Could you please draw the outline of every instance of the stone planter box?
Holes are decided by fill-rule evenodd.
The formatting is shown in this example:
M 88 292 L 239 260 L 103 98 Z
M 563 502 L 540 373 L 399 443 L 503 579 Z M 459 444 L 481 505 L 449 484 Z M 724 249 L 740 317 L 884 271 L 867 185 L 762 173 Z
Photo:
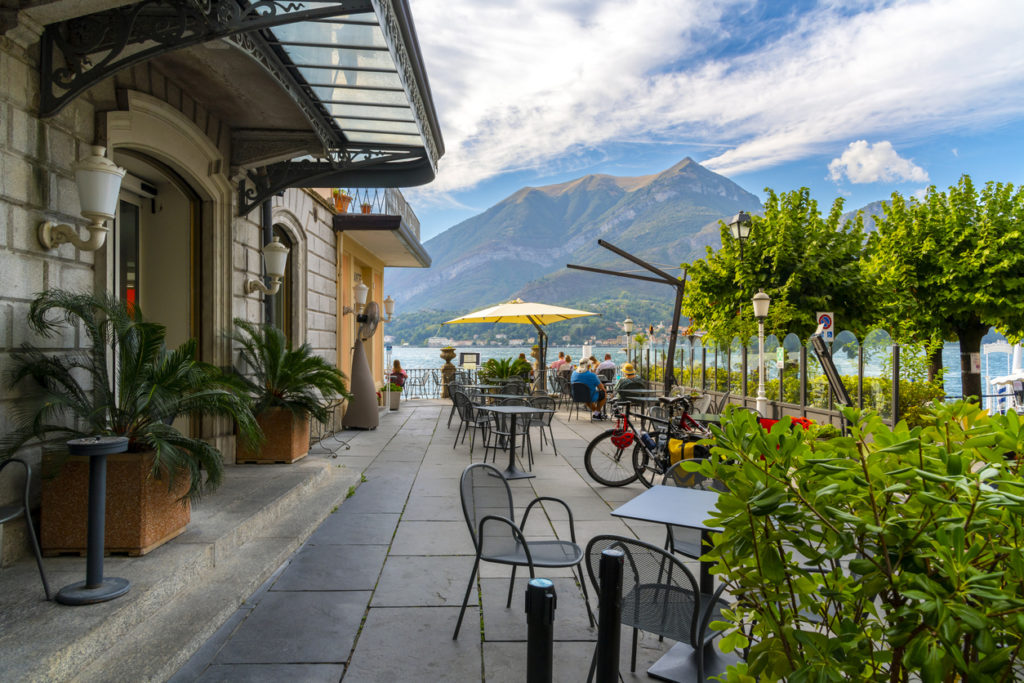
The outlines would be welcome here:
M 255 450 L 250 450 L 239 442 L 235 463 L 292 463 L 308 455 L 310 436 L 310 419 L 308 415 L 298 416 L 286 409 L 275 408 L 261 413 L 256 419 L 265 436 L 265 442 Z
M 390 392 L 390 410 L 395 411 L 399 410 L 400 406 L 401 392 Z
M 191 481 L 184 472 L 176 478 L 174 491 L 169 491 L 167 477 L 150 478 L 154 455 L 150 453 L 124 453 L 107 456 L 107 482 L 105 516 L 105 552 L 137 556 L 145 554 L 182 533 L 190 521 L 190 505 L 178 501 L 188 490 Z M 88 457 L 47 454 L 43 456 L 42 496 L 40 533 L 42 550 L 45 555 L 76 554 L 84 555 L 87 549 Z

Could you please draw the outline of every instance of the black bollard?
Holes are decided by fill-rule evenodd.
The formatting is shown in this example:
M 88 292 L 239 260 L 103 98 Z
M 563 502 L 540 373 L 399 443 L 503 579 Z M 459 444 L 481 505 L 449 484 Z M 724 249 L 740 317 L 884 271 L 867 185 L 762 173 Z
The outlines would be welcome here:
M 619 678 L 619 661 L 621 626 L 622 594 L 622 586 L 624 562 L 624 552 L 616 549 L 607 549 L 602 552 L 599 568 L 600 591 L 599 600 L 598 630 L 596 652 L 596 683 L 617 683 Z
M 526 593 L 526 605 L 528 632 L 527 650 L 527 683 L 551 683 L 553 662 L 553 624 L 556 605 L 556 596 L 553 582 L 543 578 L 534 578 L 529 581 Z

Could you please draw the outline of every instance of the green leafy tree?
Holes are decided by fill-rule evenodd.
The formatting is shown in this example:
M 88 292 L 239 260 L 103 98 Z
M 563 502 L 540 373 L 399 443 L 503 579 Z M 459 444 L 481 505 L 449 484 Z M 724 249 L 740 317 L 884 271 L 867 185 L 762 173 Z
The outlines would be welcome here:
M 992 325 L 1014 340 L 1024 335 L 1024 241 L 1024 187 L 989 182 L 979 193 L 967 174 L 944 193 L 931 186 L 922 202 L 895 194 L 877 222 L 877 232 L 869 239 L 867 272 L 879 283 L 881 316 L 903 337 L 926 343 L 956 338 L 962 354 L 979 353 L 982 337 Z M 962 372 L 963 396 L 981 395 L 980 373 Z
M 717 252 L 708 247 L 706 258 L 688 265 L 689 276 L 683 308 L 695 328 L 707 330 L 711 338 L 724 341 L 736 335 L 745 340 L 757 331 L 751 300 L 761 288 L 772 298 L 766 330 L 807 336 L 815 330 L 815 312 L 832 311 L 845 328 L 858 332 L 870 322 L 870 302 L 869 285 L 860 266 L 865 233 L 860 217 L 841 225 L 842 199 L 836 199 L 828 216 L 822 217 L 807 188 L 779 194 L 766 187 L 768 196 L 763 217 L 754 215 L 749 238 L 744 242 L 742 260 L 738 241 L 732 238 L 724 221 L 720 226 L 722 246 Z

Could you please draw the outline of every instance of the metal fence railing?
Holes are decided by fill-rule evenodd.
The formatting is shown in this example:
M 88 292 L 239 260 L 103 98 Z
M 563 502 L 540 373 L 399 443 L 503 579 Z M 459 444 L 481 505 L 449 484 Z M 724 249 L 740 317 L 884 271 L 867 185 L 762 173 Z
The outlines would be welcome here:
M 443 380 L 441 368 L 404 368 L 407 374 L 407 378 L 403 392 L 403 399 L 441 398 L 443 394 Z M 477 371 L 471 370 L 458 369 L 457 373 L 462 373 L 475 381 Z

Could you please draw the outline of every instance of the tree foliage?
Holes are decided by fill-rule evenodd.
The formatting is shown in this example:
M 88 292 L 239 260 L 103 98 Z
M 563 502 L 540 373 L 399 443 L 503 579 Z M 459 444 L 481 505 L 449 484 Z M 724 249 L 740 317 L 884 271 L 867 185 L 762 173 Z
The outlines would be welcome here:
M 881 320 L 901 338 L 925 342 L 955 338 L 960 341 L 962 353 L 979 353 L 981 338 L 992 325 L 1012 340 L 1024 335 L 1024 213 L 1024 187 L 990 182 L 979 192 L 967 175 L 944 193 L 931 186 L 923 200 L 905 199 L 895 192 L 868 243 L 868 275 L 879 284 L 878 310 Z M 964 373 L 964 395 L 978 395 L 981 386 L 976 373 Z
M 754 215 L 749 237 L 742 246 L 742 260 L 738 241 L 732 238 L 724 221 L 720 227 L 723 246 L 717 251 L 708 248 L 706 257 L 691 264 L 683 310 L 697 328 L 706 330 L 711 338 L 724 341 L 737 335 L 743 340 L 756 333 L 751 300 L 760 288 L 770 295 L 771 303 L 766 328 L 768 332 L 795 333 L 804 338 L 816 329 L 815 312 L 832 311 L 844 328 L 863 333 L 870 317 L 870 298 L 860 262 L 865 232 L 860 218 L 841 225 L 842 199 L 836 199 L 828 216 L 822 217 L 807 188 L 779 194 L 766 187 L 768 196 L 763 217 Z
M 1024 423 L 1014 412 L 991 416 L 972 403 L 941 405 L 926 418 L 927 426 L 910 429 L 902 422 L 890 429 L 875 413 L 844 409 L 852 435 L 821 442 L 801 430 L 791 430 L 787 418 L 765 432 L 748 411 L 730 411 L 718 430 L 711 459 L 686 466 L 725 483 L 713 519 L 723 529 L 706 555 L 736 601 L 715 626 L 727 632 L 721 644 L 724 650 L 750 647 L 746 663 L 732 669 L 728 681 L 776 680 L 803 681 L 1004 681 L 1019 680 L 1024 626 L 1024 482 L 1019 463 L 1024 450 Z

